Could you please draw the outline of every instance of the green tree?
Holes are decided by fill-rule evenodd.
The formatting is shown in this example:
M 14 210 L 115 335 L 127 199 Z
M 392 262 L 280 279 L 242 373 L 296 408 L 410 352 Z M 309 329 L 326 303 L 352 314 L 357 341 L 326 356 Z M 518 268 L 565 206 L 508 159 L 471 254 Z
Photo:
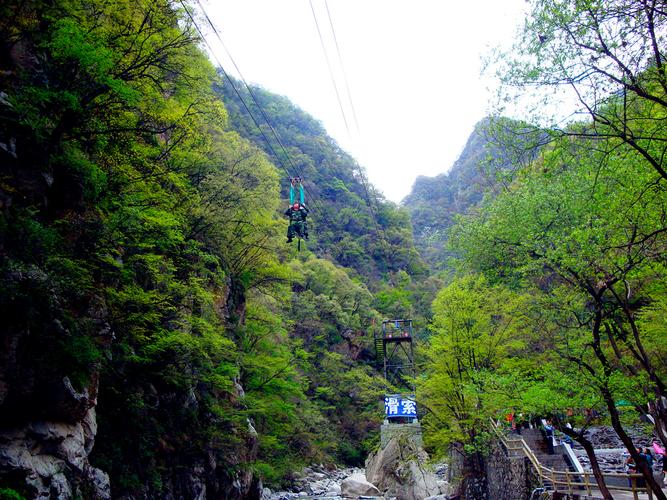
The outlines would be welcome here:
M 430 411 L 424 420 L 428 440 L 440 455 L 452 447 L 464 456 L 470 469 L 479 472 L 482 468 L 481 456 L 488 445 L 490 437 L 487 431 L 489 419 L 509 407 L 510 401 L 499 392 L 494 391 L 496 372 L 500 372 L 513 353 L 524 352 L 524 337 L 518 333 L 526 326 L 525 310 L 528 299 L 501 286 L 493 286 L 482 276 L 469 275 L 455 280 L 439 292 L 433 303 L 433 332 L 425 349 L 426 375 L 418 381 L 418 395 Z
M 496 71 L 505 84 L 503 99 L 534 93 L 536 116 L 545 117 L 545 104 L 557 104 L 570 97 L 578 102 L 581 112 L 588 115 L 591 121 L 581 128 L 561 128 L 555 123 L 548 124 L 561 134 L 597 138 L 614 139 L 605 143 L 610 152 L 618 145 L 635 152 L 663 178 L 667 179 L 662 160 L 667 146 L 666 131 L 660 118 L 667 108 L 667 75 L 665 71 L 665 31 L 667 27 L 667 14 L 659 2 L 619 0 L 571 1 L 533 0 L 521 36 L 509 53 L 500 55 Z M 547 88 L 556 89 L 555 97 L 547 97 Z
M 564 139 L 544 154 L 541 160 L 514 183 L 509 190 L 457 228 L 455 242 L 471 265 L 492 277 L 518 287 L 529 283 L 555 299 L 543 302 L 551 310 L 557 325 L 551 343 L 554 353 L 576 366 L 587 381 L 593 381 L 610 415 L 612 425 L 630 452 L 636 455 L 636 449 L 624 429 L 614 402 L 631 394 L 638 405 L 662 399 L 664 373 L 658 360 L 662 355 L 652 358 L 659 346 L 644 347 L 650 340 L 640 331 L 635 317 L 649 297 L 645 293 L 662 280 L 661 249 L 664 244 L 664 186 L 654 170 L 636 155 L 617 150 L 615 154 L 588 141 Z M 658 410 L 654 415 L 658 423 L 663 418 Z

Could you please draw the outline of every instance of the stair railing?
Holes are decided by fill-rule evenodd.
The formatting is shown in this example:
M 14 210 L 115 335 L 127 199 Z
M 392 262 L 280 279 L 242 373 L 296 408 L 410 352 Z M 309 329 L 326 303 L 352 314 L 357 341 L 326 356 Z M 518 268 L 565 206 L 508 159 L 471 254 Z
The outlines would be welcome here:
M 593 494 L 593 489 L 597 487 L 597 482 L 593 473 L 588 471 L 576 472 L 565 470 L 558 470 L 544 466 L 523 438 L 518 436 L 511 437 L 504 433 L 497 421 L 490 419 L 492 429 L 501 442 L 509 457 L 521 454 L 528 458 L 537 473 L 541 483 L 545 486 L 545 481 L 551 484 L 554 491 L 562 492 L 572 495 L 580 495 L 583 488 L 589 496 Z M 643 475 L 639 473 L 610 473 L 604 472 L 602 475 L 609 490 L 631 492 L 634 500 L 639 500 L 639 493 L 646 493 L 649 500 L 653 499 L 652 490 L 644 484 Z M 628 486 L 613 483 L 623 483 L 627 482 Z

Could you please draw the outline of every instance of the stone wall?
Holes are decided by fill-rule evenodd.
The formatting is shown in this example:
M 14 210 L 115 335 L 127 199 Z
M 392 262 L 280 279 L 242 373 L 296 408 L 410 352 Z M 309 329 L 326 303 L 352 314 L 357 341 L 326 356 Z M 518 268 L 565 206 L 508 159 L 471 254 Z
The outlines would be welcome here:
M 450 452 L 448 481 L 452 486 L 452 498 L 464 500 L 496 500 L 488 496 L 488 492 L 487 479 L 485 473 L 479 472 L 480 461 L 478 460 L 479 456 L 473 457 L 463 455 L 459 450 L 452 448 Z
M 488 490 L 488 498 L 496 500 L 520 500 L 529 499 L 533 489 L 539 486 L 539 480 L 528 458 L 524 456 L 516 457 L 508 457 L 500 443 L 494 443 L 490 453 L 485 462 Z

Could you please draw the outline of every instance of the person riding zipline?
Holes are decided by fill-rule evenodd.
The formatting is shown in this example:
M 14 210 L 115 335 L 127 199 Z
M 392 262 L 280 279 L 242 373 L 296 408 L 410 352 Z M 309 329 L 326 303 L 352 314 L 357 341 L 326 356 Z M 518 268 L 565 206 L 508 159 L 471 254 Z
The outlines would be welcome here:
M 308 213 L 308 209 L 303 205 L 298 202 L 296 202 L 286 210 L 285 215 L 289 217 L 290 222 L 287 233 L 287 241 L 288 243 L 292 242 L 295 235 L 300 238 L 308 239 L 308 233 L 306 220 Z
M 287 243 L 292 242 L 295 235 L 300 238 L 308 239 L 308 232 L 306 219 L 308 214 L 308 210 L 304 203 L 304 189 L 300 178 L 295 178 L 291 180 L 290 193 L 290 205 L 284 214 L 289 218 L 290 222 L 287 233 Z M 299 189 L 299 197 L 300 201 L 295 201 L 295 188 L 298 183 Z

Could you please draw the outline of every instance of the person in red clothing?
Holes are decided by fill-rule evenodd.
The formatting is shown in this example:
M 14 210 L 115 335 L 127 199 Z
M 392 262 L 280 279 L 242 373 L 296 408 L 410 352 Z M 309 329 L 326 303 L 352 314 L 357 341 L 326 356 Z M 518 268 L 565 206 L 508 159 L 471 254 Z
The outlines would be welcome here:
M 515 429 L 515 417 L 514 412 L 509 412 L 505 417 L 505 421 L 506 421 L 510 430 L 514 431 Z

